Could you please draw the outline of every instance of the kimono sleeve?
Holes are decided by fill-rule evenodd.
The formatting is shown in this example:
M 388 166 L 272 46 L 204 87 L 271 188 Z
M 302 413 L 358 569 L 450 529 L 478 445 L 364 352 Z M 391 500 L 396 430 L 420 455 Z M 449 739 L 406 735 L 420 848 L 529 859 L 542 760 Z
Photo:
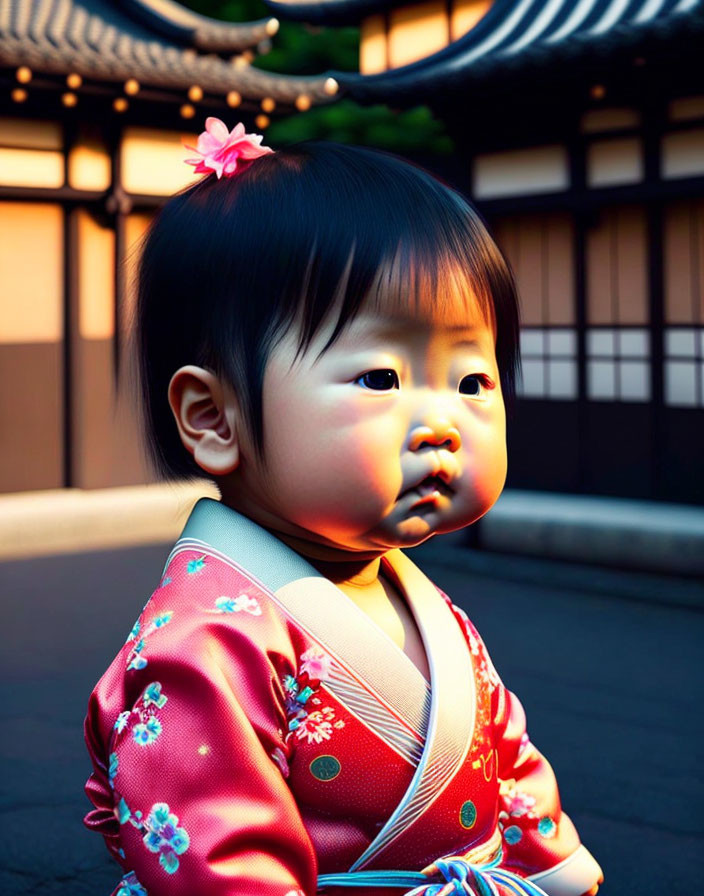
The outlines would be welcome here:
M 500 685 L 498 729 L 498 774 L 500 782 L 500 808 L 499 819 L 504 846 L 504 866 L 521 874 L 537 884 L 550 896 L 581 896 L 604 879 L 599 865 L 583 845 L 571 820 L 562 810 L 556 778 L 549 763 L 530 741 L 526 731 L 526 714 L 515 695 Z
M 501 830 L 504 856 L 501 866 L 534 882 L 550 896 L 582 896 L 603 880 L 600 866 L 581 843 L 573 823 L 562 810 L 556 778 L 549 763 L 530 741 L 526 729 L 526 716 L 518 698 L 505 687 L 495 670 L 481 637 L 463 610 L 452 604 L 447 596 L 440 592 L 450 605 L 462 626 L 472 655 L 479 685 L 478 689 L 491 708 L 488 714 L 492 719 L 499 780 L 499 826 Z
M 281 678 L 295 661 L 285 625 L 265 611 L 256 617 L 241 613 L 242 620 L 201 614 L 167 620 L 169 625 L 141 640 L 142 650 L 129 659 L 125 676 L 128 709 L 120 713 L 109 746 L 109 782 L 119 829 L 114 833 L 112 850 L 128 873 L 115 893 L 157 896 L 311 896 L 315 893 L 317 868 L 314 850 L 287 782 L 289 750 L 281 735 L 286 728 Z M 95 690 L 87 724 L 104 695 Z

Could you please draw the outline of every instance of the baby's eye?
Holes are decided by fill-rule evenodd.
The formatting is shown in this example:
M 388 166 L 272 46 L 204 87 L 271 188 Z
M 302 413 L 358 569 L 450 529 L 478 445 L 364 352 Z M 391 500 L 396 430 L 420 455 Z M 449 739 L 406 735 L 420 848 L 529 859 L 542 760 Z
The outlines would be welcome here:
M 355 382 L 360 384 L 369 389 L 377 391 L 385 391 L 399 388 L 399 382 L 397 374 L 393 369 L 379 369 L 370 371 L 357 378 Z
M 460 393 L 482 400 L 486 399 L 488 390 L 494 387 L 494 383 L 490 378 L 483 374 L 472 374 L 466 376 L 461 380 L 458 388 Z

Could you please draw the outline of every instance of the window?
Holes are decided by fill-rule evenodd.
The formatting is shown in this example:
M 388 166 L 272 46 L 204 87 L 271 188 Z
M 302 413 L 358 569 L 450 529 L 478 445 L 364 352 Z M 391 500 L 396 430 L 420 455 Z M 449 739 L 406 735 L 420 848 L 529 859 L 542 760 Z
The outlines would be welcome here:
M 577 390 L 576 335 L 574 328 L 522 328 L 521 333 L 521 347 L 523 378 L 518 393 L 525 397 L 546 397 L 552 399 L 576 399 Z
M 130 127 L 125 130 L 122 143 L 121 162 L 121 176 L 124 189 L 130 193 L 154 196 L 167 196 L 195 182 L 199 176 L 195 176 L 193 167 L 185 164 L 183 160 L 189 156 L 188 150 L 184 148 L 184 142 L 192 146 L 196 145 L 197 137 L 190 134 L 134 127 Z
M 96 191 L 105 191 L 110 187 L 112 176 L 112 161 L 108 147 L 99 126 L 90 127 L 83 124 L 79 129 L 78 138 L 69 153 L 68 164 L 68 177 L 70 186 L 76 189 Z
M 665 403 L 675 406 L 695 406 L 704 407 L 704 327 L 699 327 L 683 328 L 667 328 L 665 334 Z
M 577 378 L 574 276 L 574 240 L 572 219 L 564 214 L 514 216 L 499 222 L 495 228 L 496 239 L 511 265 L 516 279 L 521 307 L 521 344 L 523 380 L 518 393 L 526 398 L 575 399 L 577 394 Z
M 0 118 L 0 184 L 10 186 L 19 186 L 45 188 L 58 188 L 64 185 L 64 169 L 63 138 L 61 126 L 58 122 L 44 121 L 33 121 L 10 118 Z
M 64 334 L 63 307 L 63 271 L 64 225 L 61 206 L 51 203 L 4 202 L 0 203 L 0 334 L 0 376 L 7 387 L 0 390 L 0 431 L 2 435 L 2 463 L 0 467 L 0 492 L 19 491 L 36 488 L 56 488 L 64 485 L 63 466 L 63 356 Z
M 508 196 L 515 196 L 557 192 L 569 189 L 569 170 L 567 150 L 564 146 L 556 145 L 538 147 L 482 154 L 475 157 L 473 164 L 473 196 L 478 199 L 490 199 Z
M 704 175 L 704 128 L 688 130 L 666 134 L 662 139 L 662 177 L 667 178 L 678 178 Z
M 698 199 L 673 204 L 666 209 L 664 220 L 665 314 L 664 391 L 666 404 L 684 407 L 704 406 L 703 358 L 704 354 L 704 221 L 704 200 Z
M 643 402 L 650 400 L 650 343 L 648 330 L 641 328 L 590 328 L 587 332 L 587 396 L 593 400 L 612 400 Z
M 587 360 L 586 380 L 587 398 L 597 401 L 648 402 L 651 396 L 651 372 L 647 276 L 648 268 L 646 215 L 640 207 L 621 207 L 604 210 L 586 236 L 587 319 L 586 348 Z
M 586 250 L 587 304 L 587 320 L 590 325 L 643 325 L 648 323 L 647 288 L 648 261 L 647 256 L 647 230 L 645 212 L 641 207 L 623 207 L 604 211 L 588 233 Z
M 634 138 L 620 138 L 618 139 L 598 140 L 591 143 L 587 149 L 587 182 L 590 187 L 605 187 L 623 184 L 640 182 L 644 175 L 643 157 L 641 140 Z

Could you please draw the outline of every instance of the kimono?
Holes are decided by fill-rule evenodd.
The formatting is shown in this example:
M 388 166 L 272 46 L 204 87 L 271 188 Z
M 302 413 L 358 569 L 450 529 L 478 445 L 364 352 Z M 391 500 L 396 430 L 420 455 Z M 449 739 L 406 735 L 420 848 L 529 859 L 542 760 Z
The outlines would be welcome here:
M 339 589 L 270 533 L 215 500 L 199 500 L 167 561 L 162 577 L 119 653 L 91 694 L 84 732 L 94 768 L 85 789 L 94 806 L 84 823 L 100 834 L 125 873 L 113 896 L 314 896 L 340 896 L 352 886 L 365 895 L 442 892 L 493 893 L 545 892 L 552 896 L 579 896 L 595 884 L 601 871 L 562 810 L 551 766 L 529 741 L 521 703 L 502 684 L 473 625 L 400 550 L 388 552 L 383 568 L 407 601 L 422 636 L 430 670 L 430 683 L 397 645 Z

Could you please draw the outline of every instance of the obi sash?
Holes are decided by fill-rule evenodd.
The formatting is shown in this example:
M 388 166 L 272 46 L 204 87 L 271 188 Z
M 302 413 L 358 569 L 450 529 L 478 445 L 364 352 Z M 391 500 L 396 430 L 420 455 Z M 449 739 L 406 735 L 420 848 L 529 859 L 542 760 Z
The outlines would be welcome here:
M 430 683 L 404 652 L 349 597 L 298 554 L 262 527 L 215 500 L 204 498 L 198 501 L 166 563 L 182 551 L 195 549 L 211 555 L 254 578 L 288 616 L 320 643 L 331 657 L 331 673 L 324 685 L 392 748 L 411 761 L 416 770 L 403 798 L 372 842 L 343 875 L 322 875 L 318 885 L 372 885 L 371 878 L 388 872 L 363 871 L 374 860 L 378 868 L 388 845 L 401 846 L 405 837 L 415 838 L 415 826 L 466 760 L 474 735 L 476 705 L 475 682 L 470 655 L 461 629 L 449 606 L 422 572 L 399 550 L 391 550 L 383 559 L 385 571 L 399 585 L 406 598 L 422 638 L 430 670 Z M 416 872 L 390 872 L 396 881 L 379 886 L 416 886 L 421 882 Z M 491 849 L 483 851 L 484 861 L 495 857 L 500 847 L 498 832 L 491 839 Z

